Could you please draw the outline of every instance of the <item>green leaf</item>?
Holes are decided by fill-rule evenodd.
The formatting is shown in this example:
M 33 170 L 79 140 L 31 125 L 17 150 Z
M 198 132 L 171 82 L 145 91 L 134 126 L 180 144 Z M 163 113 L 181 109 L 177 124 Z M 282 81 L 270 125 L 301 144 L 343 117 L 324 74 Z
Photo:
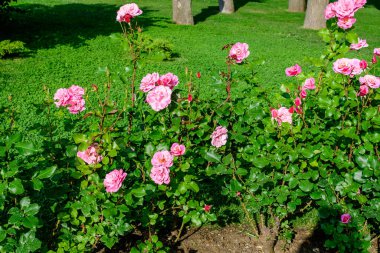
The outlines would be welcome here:
M 357 43 L 358 43 L 358 34 L 356 34 L 356 33 L 352 31 L 348 33 L 347 32 L 346 39 L 350 44 Z
M 85 142 L 87 142 L 87 138 L 85 134 L 75 133 L 74 135 L 73 133 L 73 138 L 75 143 L 78 144 Z
M 40 171 L 39 175 L 36 177 L 39 179 L 43 179 L 52 177 L 57 168 L 57 166 L 55 165 L 53 166 L 48 168 L 44 170 Z
M 366 156 L 358 155 L 359 156 L 355 156 L 355 160 L 356 162 L 359 166 L 359 167 L 364 169 L 365 168 L 369 168 L 370 166 L 369 161 L 368 163 L 368 158 Z
M 295 188 L 298 184 L 299 183 L 298 179 L 297 179 L 293 177 L 289 179 L 289 188 L 291 189 Z
M 310 192 L 313 188 L 314 185 L 309 181 L 307 180 L 301 180 L 299 184 L 300 189 L 305 192 Z
M 17 178 L 9 184 L 8 188 L 9 192 L 11 192 L 13 194 L 19 195 L 23 193 L 24 193 L 24 188 L 21 180 Z
M 200 227 L 202 224 L 202 222 L 200 218 L 194 215 L 191 217 L 191 221 L 196 227 Z
M 263 168 L 269 164 L 268 158 L 267 160 L 265 157 L 256 157 L 252 159 L 253 165 L 259 168 Z
M 35 237 L 35 232 L 32 230 L 28 231 L 30 232 L 25 233 L 20 236 L 19 245 L 18 245 L 16 253 L 33 252 L 37 250 L 41 247 L 41 241 Z
M 214 162 L 219 162 L 220 164 L 221 160 L 221 156 L 220 156 L 213 151 L 209 150 L 211 151 L 208 151 L 206 152 L 204 157 L 207 161 Z
M 25 197 L 21 199 L 20 202 L 21 209 L 23 210 L 30 205 L 30 201 L 31 202 L 29 197 Z
M 33 154 L 39 151 L 39 149 L 38 149 L 31 143 L 24 142 L 20 142 L 15 145 L 15 148 L 19 151 L 20 155 L 24 156 L 28 156 Z
M 198 192 L 199 191 L 199 187 L 197 183 L 193 181 L 192 181 L 188 183 L 189 188 L 193 190 L 194 192 Z
M 24 227 L 32 229 L 32 228 L 36 228 L 38 226 L 39 222 L 38 218 L 37 218 L 34 216 L 28 216 L 23 219 L 23 225 Z
M 43 185 L 42 181 L 36 178 L 34 178 L 32 179 L 33 189 L 39 191 L 41 188 L 42 190 Z
M 144 197 L 146 194 L 146 192 L 144 188 L 137 188 L 139 189 L 134 189 L 133 188 L 132 193 L 135 197 L 140 198 Z
M 41 207 L 37 204 L 36 203 L 32 204 L 25 208 L 24 213 L 28 216 L 32 216 L 38 213 L 40 208 Z

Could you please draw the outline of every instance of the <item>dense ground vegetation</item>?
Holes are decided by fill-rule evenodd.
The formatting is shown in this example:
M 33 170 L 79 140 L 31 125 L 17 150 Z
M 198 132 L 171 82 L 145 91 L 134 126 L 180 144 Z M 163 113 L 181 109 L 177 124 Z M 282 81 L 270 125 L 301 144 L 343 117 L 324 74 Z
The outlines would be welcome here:
M 205 1 L 194 2 L 196 26 L 175 26 L 170 21 L 170 5 L 162 1 L 137 2 L 144 13 L 136 19 L 142 27 L 122 25 L 124 38 L 114 17 L 121 2 L 97 1 L 51 1 L 48 5 L 37 1 L 18 1 L 19 12 L 13 13 L 2 39 L 22 40 L 29 50 L 22 54 L 1 60 L 1 139 L 0 152 L 2 168 L 0 189 L 4 192 L 0 202 L 4 217 L 0 240 L 6 242 L 5 252 L 17 248 L 22 252 L 53 249 L 60 251 L 82 251 L 88 247 L 113 247 L 120 236 L 137 231 L 142 239 L 135 250 L 157 251 L 165 248 L 161 241 L 166 239 L 168 244 L 177 243 L 184 227 L 190 224 L 197 226 L 210 221 L 228 222 L 239 215 L 244 216 L 252 233 L 267 252 L 271 252 L 279 236 L 290 242 L 296 225 L 306 220 L 317 220 L 327 239 L 325 246 L 343 251 L 363 251 L 369 247 L 371 238 L 378 234 L 379 179 L 379 111 L 378 83 L 360 79 L 359 75 L 379 75 L 373 48 L 380 46 L 378 9 L 371 5 L 355 14 L 358 20 L 355 31 L 371 45 L 358 51 L 349 51 L 349 45 L 359 41 L 355 32 L 339 29 L 332 19 L 328 23 L 328 28 L 318 33 L 301 29 L 303 14 L 286 13 L 284 4 L 279 1 L 239 2 L 235 15 L 218 15 L 216 3 Z M 144 76 L 148 86 L 131 99 L 131 95 Z M 250 55 L 233 55 L 238 47 L 249 49 Z M 353 64 L 358 73 L 352 74 L 339 67 Z M 367 59 L 365 64 L 359 60 L 337 60 L 341 57 Z M 164 104 L 157 103 L 156 96 L 168 96 Z M 171 230 L 176 231 L 176 239 L 163 236 Z M 53 95 L 57 106 L 69 106 L 69 110 L 55 108 Z M 112 182 L 117 179 L 120 184 L 116 188 Z M 48 235 L 43 239 L 36 231 Z M 63 100 L 68 93 L 71 100 Z

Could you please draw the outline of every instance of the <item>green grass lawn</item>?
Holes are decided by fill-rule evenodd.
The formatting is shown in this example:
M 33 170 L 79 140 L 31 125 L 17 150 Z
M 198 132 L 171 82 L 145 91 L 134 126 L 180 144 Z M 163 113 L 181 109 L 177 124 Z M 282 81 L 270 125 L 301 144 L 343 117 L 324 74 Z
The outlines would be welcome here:
M 115 73 L 125 73 L 127 62 L 119 43 L 111 39 L 110 35 L 121 32 L 120 26 L 115 20 L 117 9 L 126 2 L 119 0 L 18 0 L 16 5 L 22 11 L 12 14 L 12 23 L 0 32 L 0 40 L 7 39 L 24 41 L 31 52 L 20 57 L 0 60 L 0 105 L 11 95 L 20 117 L 18 123 L 26 138 L 35 138 L 38 133 L 30 130 L 35 123 L 43 120 L 36 114 L 33 104 L 42 101 L 44 97 L 43 86 L 50 87 L 52 95 L 59 87 L 69 87 L 74 83 L 90 89 L 91 84 L 101 84 L 105 82 L 104 74 L 98 71 L 99 67 L 108 66 L 114 74 L 114 86 L 117 91 L 124 92 L 123 85 Z M 201 87 L 202 95 L 207 97 L 223 90 L 221 84 L 215 81 L 218 77 L 218 71 L 224 69 L 224 60 L 227 52 L 220 50 L 226 43 L 245 42 L 249 44 L 251 53 L 250 60 L 264 60 L 265 64 L 258 67 L 258 81 L 270 89 L 277 89 L 286 79 L 284 72 L 285 68 L 296 63 L 306 67 L 306 57 L 320 57 L 324 46 L 316 31 L 302 29 L 304 13 L 287 13 L 287 0 L 235 0 L 237 12 L 231 15 L 219 14 L 216 0 L 193 0 L 193 11 L 196 26 L 181 26 L 171 23 L 171 2 L 166 0 L 137 0 L 136 2 L 144 12 L 139 21 L 145 33 L 152 37 L 166 39 L 173 43 L 175 51 L 179 56 L 172 61 L 151 64 L 138 71 L 137 80 L 154 71 L 162 73 L 173 72 L 184 82 L 185 78 L 184 68 L 202 72 Z M 380 47 L 380 10 L 373 4 L 357 12 L 357 31 L 361 38 L 366 38 L 370 48 L 362 50 L 361 57 L 370 60 L 373 47 Z M 248 70 L 243 66 L 235 69 L 243 73 Z

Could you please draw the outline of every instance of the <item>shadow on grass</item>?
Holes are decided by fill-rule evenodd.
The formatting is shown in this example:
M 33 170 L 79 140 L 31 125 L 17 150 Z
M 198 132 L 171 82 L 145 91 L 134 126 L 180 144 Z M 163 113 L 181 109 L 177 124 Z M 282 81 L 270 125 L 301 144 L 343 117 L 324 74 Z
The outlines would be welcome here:
M 380 10 L 380 1 L 378 0 L 367 0 L 367 5 L 372 5 L 379 10 Z
M 50 6 L 38 4 L 25 4 L 20 6 L 18 11 L 11 14 L 12 20 L 4 27 L 3 31 L 0 35 L 0 40 L 6 39 L 23 41 L 29 49 L 34 50 L 45 48 L 52 48 L 58 45 L 69 45 L 73 47 L 78 47 L 83 45 L 88 40 L 96 37 L 100 35 L 107 36 L 113 33 L 117 33 L 121 32 L 120 26 L 116 20 L 116 14 L 118 7 L 114 5 L 102 4 L 69 4 Z M 152 9 L 144 9 L 144 17 L 139 17 L 139 25 L 145 28 L 152 26 L 166 27 L 165 23 L 170 23 L 169 19 L 158 17 L 149 17 L 149 14 L 157 11 Z
M 195 23 L 199 23 L 204 21 L 211 16 L 215 15 L 219 13 L 219 6 L 217 5 L 213 5 L 215 6 L 209 6 L 205 8 L 202 9 L 200 13 L 194 16 L 194 21 Z M 248 3 L 251 2 L 255 2 L 260 3 L 266 0 L 235 0 L 234 3 L 235 11 L 237 11 Z M 216 0 L 216 4 L 218 3 Z

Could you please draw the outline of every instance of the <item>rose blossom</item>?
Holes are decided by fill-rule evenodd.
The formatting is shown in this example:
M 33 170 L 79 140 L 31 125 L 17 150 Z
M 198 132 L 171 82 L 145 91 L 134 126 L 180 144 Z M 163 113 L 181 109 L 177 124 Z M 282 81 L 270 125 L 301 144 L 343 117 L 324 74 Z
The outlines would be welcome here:
M 170 182 L 170 169 L 164 166 L 154 166 L 151 171 L 150 176 L 151 178 L 155 183 L 160 185 L 165 184 L 169 184 Z
M 345 30 L 351 28 L 356 21 L 356 19 L 352 17 L 347 17 L 349 16 L 342 18 L 338 18 L 338 22 L 337 25 L 341 28 Z
M 379 56 L 380 56 L 380 48 L 375 48 L 373 52 L 374 55 Z
M 179 81 L 178 82 L 178 77 L 172 73 L 168 73 L 166 74 L 161 76 L 158 81 L 158 85 L 161 85 L 166 86 L 172 89 L 176 86 L 178 85 Z
M 380 78 L 372 75 L 365 75 L 364 77 L 360 77 L 359 80 L 361 84 L 362 85 L 366 85 L 370 87 L 371 88 L 379 88 L 380 86 Z
M 147 92 L 153 89 L 158 81 L 159 79 L 159 74 L 155 72 L 156 73 L 148 74 L 141 80 L 140 89 L 141 91 L 146 92 Z
M 117 12 L 117 15 L 116 20 L 119 22 L 125 22 L 129 23 L 131 18 L 135 18 L 134 17 L 142 14 L 143 13 L 142 10 L 140 10 L 137 4 L 133 3 L 129 4 L 127 4 L 122 6 Z
M 184 145 L 181 145 L 177 143 L 173 143 L 171 147 L 170 153 L 172 154 L 170 155 L 176 156 L 180 156 L 184 154 L 186 149 Z
M 127 175 L 122 169 L 118 170 L 114 170 L 107 174 L 105 178 L 103 183 L 105 188 L 106 188 L 106 191 L 111 193 L 113 192 L 117 192 L 120 188 L 122 186 L 122 182 L 123 182 Z
M 171 167 L 173 164 L 173 158 L 172 153 L 171 155 L 169 151 L 163 150 L 165 151 L 159 151 L 154 154 L 152 159 L 151 162 L 153 166 L 158 166 Z
M 97 153 L 97 143 L 95 143 L 90 146 L 84 151 L 78 151 L 76 155 L 88 164 L 90 164 L 99 163 L 102 159 L 103 157 Z
M 334 9 L 338 18 L 353 17 L 354 15 L 355 9 L 355 5 L 353 0 L 340 0 L 338 1 L 337 1 L 334 7 L 335 7 Z
M 366 0 L 354 0 L 354 4 L 355 10 L 356 11 L 361 8 L 364 8 L 362 7 L 366 4 Z
M 170 88 L 166 86 L 158 86 L 151 90 L 150 90 L 147 96 L 146 101 L 151 106 L 153 110 L 158 111 L 159 111 L 167 107 L 171 102 L 171 96 L 172 92 Z
M 354 75 L 358 75 L 362 73 L 363 71 L 362 66 L 361 68 L 362 64 L 361 61 L 357 59 L 351 59 L 351 61 L 352 71 L 350 76 L 353 77 Z
M 370 61 L 374 64 L 378 63 L 377 62 L 377 59 L 375 53 L 372 58 L 372 61 Z
M 342 59 L 339 59 L 333 63 L 333 70 L 337 73 L 339 73 L 345 75 L 349 75 L 352 77 L 359 74 L 363 71 L 361 67 L 360 60 L 356 59 L 340 58 Z
M 211 136 L 212 140 L 211 142 L 212 146 L 214 146 L 218 148 L 226 144 L 228 137 L 228 133 L 227 135 L 228 130 L 224 127 L 222 126 L 218 126 L 214 131 Z
M 302 104 L 301 99 L 298 97 L 297 97 L 294 102 L 294 104 L 298 107 Z
M 72 114 L 76 114 L 84 110 L 85 110 L 85 101 L 82 96 L 84 95 L 84 90 L 81 86 L 72 85 L 70 88 L 66 89 L 62 88 L 58 89 L 54 96 L 54 100 L 59 100 L 55 102 L 55 103 L 57 107 L 62 107 L 60 106 L 68 107 L 68 109 Z
M 246 58 L 249 56 L 250 52 L 248 49 L 249 47 L 247 43 L 242 43 L 238 42 L 232 46 L 229 53 L 229 58 L 233 59 L 237 62 L 235 63 L 240 63 Z
M 210 205 L 205 205 L 203 209 L 204 209 L 205 212 L 210 212 L 212 206 Z
M 55 103 L 57 107 L 64 106 L 68 105 L 71 98 L 71 96 L 68 90 L 68 89 L 61 88 L 57 90 L 54 96 L 54 100 L 59 100 L 53 103 Z
M 341 222 L 345 224 L 349 223 L 351 219 L 351 215 L 347 213 L 343 214 L 341 216 Z
M 326 8 L 324 13 L 326 21 L 327 20 L 333 18 L 336 16 L 335 7 L 336 2 L 328 4 Z
M 295 64 L 295 65 L 288 68 L 286 68 L 285 72 L 287 76 L 295 76 L 301 73 L 301 71 L 302 71 L 300 66 L 297 64 Z
M 302 88 L 303 89 L 310 90 L 314 90 L 316 88 L 315 83 L 315 79 L 313 78 L 310 78 L 306 79 Z
M 364 70 L 368 67 L 368 65 L 367 61 L 363 60 L 361 60 L 360 63 L 360 67 L 363 71 Z
M 302 89 L 299 95 L 300 95 L 301 98 L 304 99 L 307 97 L 307 93 L 305 89 Z
M 292 124 L 292 113 L 289 111 L 290 110 L 284 107 L 282 107 L 277 110 L 273 109 L 272 112 L 272 118 L 276 120 L 277 121 L 279 126 L 283 125 L 282 124 L 282 122 L 286 122 L 290 124 Z M 273 112 L 274 110 L 276 111 L 275 113 Z
M 357 96 L 366 96 L 368 94 L 369 90 L 369 89 L 367 85 L 361 85 L 359 88 L 359 93 L 358 91 Z
M 354 43 L 350 45 L 350 49 L 353 50 L 358 50 L 362 48 L 368 47 L 368 43 L 367 45 L 366 40 L 363 40 L 359 38 L 358 43 L 354 44 Z

